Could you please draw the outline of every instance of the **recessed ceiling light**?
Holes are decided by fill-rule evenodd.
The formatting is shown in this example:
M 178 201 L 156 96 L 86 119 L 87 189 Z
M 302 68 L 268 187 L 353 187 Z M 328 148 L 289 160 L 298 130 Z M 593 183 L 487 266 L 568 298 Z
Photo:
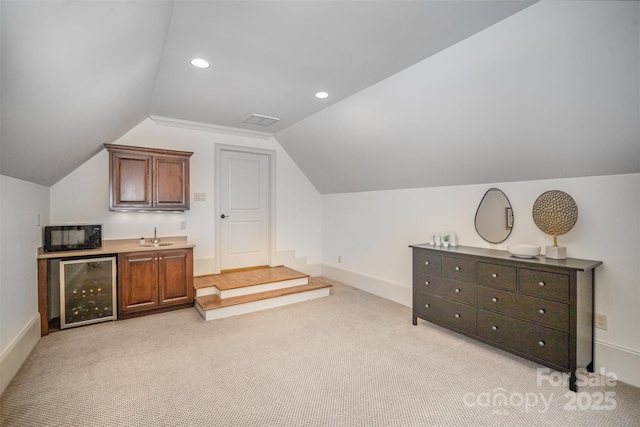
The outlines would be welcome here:
M 193 65 L 195 67 L 203 69 L 207 68 L 211 65 L 205 60 L 200 58 L 196 58 L 196 59 L 191 60 L 191 65 Z
M 326 92 L 317 92 L 315 95 L 316 98 L 323 99 L 327 98 L 330 95 Z

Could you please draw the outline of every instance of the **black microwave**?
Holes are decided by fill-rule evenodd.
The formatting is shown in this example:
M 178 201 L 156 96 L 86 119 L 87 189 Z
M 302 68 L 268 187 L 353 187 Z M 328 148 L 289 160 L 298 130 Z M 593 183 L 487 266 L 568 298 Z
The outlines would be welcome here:
M 69 251 L 76 250 L 97 249 L 102 247 L 102 225 L 53 225 L 43 227 L 43 247 L 45 252 Z

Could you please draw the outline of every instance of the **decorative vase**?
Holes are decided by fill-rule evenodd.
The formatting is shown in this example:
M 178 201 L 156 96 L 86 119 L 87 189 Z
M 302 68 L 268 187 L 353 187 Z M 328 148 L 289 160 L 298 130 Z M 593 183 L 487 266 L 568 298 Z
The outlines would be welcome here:
M 564 234 L 571 230 L 577 221 L 578 213 L 578 209 L 574 199 L 567 193 L 557 190 L 550 190 L 540 195 L 537 199 L 534 204 L 532 213 L 535 224 L 544 232 L 553 236 L 553 246 L 545 246 L 545 257 L 553 259 L 567 259 L 566 247 L 558 246 L 557 236 Z

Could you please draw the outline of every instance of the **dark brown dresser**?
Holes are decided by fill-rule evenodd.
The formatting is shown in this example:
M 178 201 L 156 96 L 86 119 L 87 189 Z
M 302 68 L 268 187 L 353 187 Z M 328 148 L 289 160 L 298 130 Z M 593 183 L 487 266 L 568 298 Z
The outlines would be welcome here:
M 570 373 L 570 389 L 576 391 L 576 369 L 584 368 L 593 373 L 593 300 L 596 268 L 603 262 L 577 259 L 554 260 L 539 256 L 532 258 L 518 258 L 504 251 L 461 246 L 447 248 L 418 244 L 413 247 L 413 325 L 420 318 L 562 372 Z

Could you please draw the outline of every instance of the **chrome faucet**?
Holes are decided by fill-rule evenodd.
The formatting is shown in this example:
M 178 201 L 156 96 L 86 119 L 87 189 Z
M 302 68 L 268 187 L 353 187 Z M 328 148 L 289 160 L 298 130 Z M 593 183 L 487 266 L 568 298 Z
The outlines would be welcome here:
M 157 227 L 154 227 L 154 238 L 150 240 L 152 244 L 158 244 L 160 241 L 161 240 L 157 238 Z

